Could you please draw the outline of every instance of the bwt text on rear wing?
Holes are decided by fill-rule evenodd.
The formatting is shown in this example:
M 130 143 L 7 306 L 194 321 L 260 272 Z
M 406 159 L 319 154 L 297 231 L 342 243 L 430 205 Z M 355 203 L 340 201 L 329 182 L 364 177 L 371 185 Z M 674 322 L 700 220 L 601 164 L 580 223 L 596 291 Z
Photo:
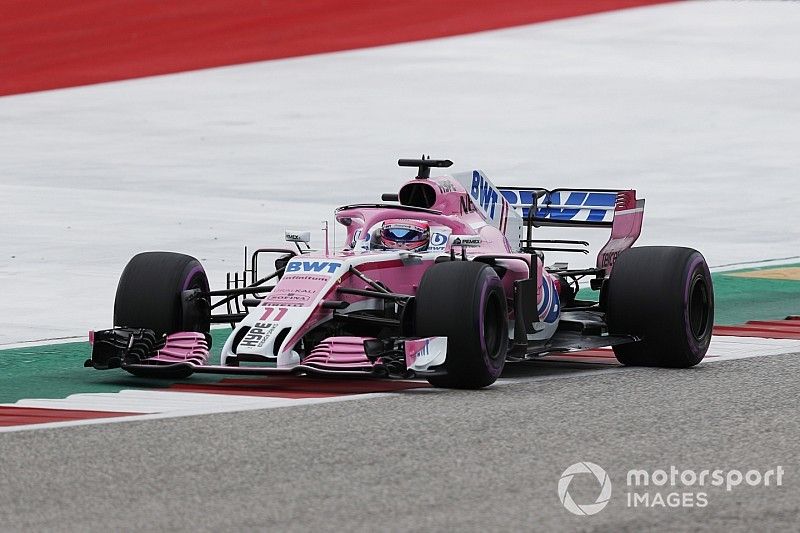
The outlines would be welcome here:
M 522 216 L 526 231 L 520 242 L 520 250 L 544 249 L 538 243 L 577 244 L 587 244 L 583 241 L 550 241 L 533 239 L 533 228 L 548 226 L 593 228 L 602 227 L 611 227 L 611 235 L 607 243 L 600 251 L 597 258 L 597 267 L 605 269 L 605 276 L 609 274 L 616 258 L 620 252 L 632 246 L 640 235 L 645 201 L 636 197 L 636 190 L 561 188 L 550 190 L 533 187 L 498 187 L 501 193 L 513 208 Z M 584 251 L 576 250 L 550 248 L 554 251 Z

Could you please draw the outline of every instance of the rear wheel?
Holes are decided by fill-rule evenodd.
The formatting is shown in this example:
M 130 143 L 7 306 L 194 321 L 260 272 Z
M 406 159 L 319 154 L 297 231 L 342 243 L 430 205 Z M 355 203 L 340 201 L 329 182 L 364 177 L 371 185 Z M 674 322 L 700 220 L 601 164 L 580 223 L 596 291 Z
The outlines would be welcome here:
M 447 356 L 443 368 L 447 374 L 429 377 L 428 381 L 434 386 L 465 389 L 475 389 L 490 385 L 498 378 L 504 366 L 508 343 L 508 331 L 506 298 L 500 279 L 492 268 L 485 264 L 465 261 L 453 261 L 434 265 L 423 276 L 416 296 L 415 315 L 416 334 L 423 337 L 446 336 L 448 340 Z
M 114 325 L 120 327 L 143 328 L 153 330 L 158 338 L 179 331 L 193 331 L 209 333 L 209 315 L 207 309 L 198 304 L 186 305 L 182 298 L 183 291 L 194 289 L 208 291 L 209 285 L 204 269 L 197 259 L 187 255 L 169 252 L 144 252 L 133 257 L 126 266 L 120 278 L 117 289 L 114 308 Z
M 711 277 L 706 261 L 700 252 L 689 248 L 673 247 L 637 247 L 622 252 L 616 260 L 608 284 L 606 296 L 607 320 L 610 333 L 635 335 L 643 340 L 639 342 L 615 346 L 614 351 L 618 360 L 626 365 L 686 368 L 696 365 L 705 357 L 711 339 L 714 314 L 714 297 Z

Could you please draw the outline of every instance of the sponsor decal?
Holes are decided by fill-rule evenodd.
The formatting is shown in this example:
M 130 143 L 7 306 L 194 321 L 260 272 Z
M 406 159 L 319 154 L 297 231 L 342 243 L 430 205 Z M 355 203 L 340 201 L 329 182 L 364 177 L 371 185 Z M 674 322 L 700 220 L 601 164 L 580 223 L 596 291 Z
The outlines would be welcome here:
M 456 186 L 448 179 L 445 179 L 438 182 L 438 187 L 441 193 L 445 193 L 456 192 L 457 190 Z
M 446 244 L 447 240 L 447 236 L 441 233 L 436 232 L 431 235 L 430 243 L 431 247 L 442 247 Z
M 256 322 L 242 339 L 239 343 L 238 347 L 258 348 L 262 347 L 272 334 L 277 327 L 277 323 Z
M 559 319 L 560 315 L 560 300 L 558 292 L 555 287 L 552 278 L 545 276 L 542 284 L 541 299 L 538 304 L 538 310 L 540 321 L 548 323 L 552 323 Z
M 430 340 L 425 340 L 424 344 L 420 350 L 415 353 L 416 357 L 421 358 L 427 356 L 429 353 L 429 348 Z
M 371 248 L 371 234 L 368 232 L 364 232 L 363 240 L 358 240 L 354 242 L 354 248 L 358 251 L 369 251 Z
M 460 197 L 460 206 L 461 214 L 465 214 L 470 213 L 476 211 L 476 209 L 473 204 L 465 194 Z
M 283 278 L 285 280 L 297 281 L 298 280 L 302 281 L 327 282 L 329 278 L 325 276 L 313 275 L 293 274 L 295 275 L 288 275 Z
M 310 231 L 303 231 L 285 230 L 285 240 L 291 242 L 302 242 L 306 243 L 310 242 Z
M 359 240 L 363 231 L 362 229 L 357 229 L 354 233 L 352 241 L 350 245 L 351 248 L 355 248 L 356 244 Z
M 343 263 L 331 261 L 292 261 L 287 264 L 286 271 L 287 273 L 300 272 L 314 272 L 328 274 L 334 274 L 342 265 Z
M 501 211 L 496 209 L 498 200 L 500 199 L 500 193 L 491 184 L 479 171 L 475 170 L 472 177 L 472 184 L 470 190 L 470 194 L 472 198 L 483 210 L 492 221 L 496 221 L 496 216 L 499 217 Z
M 613 251 L 611 252 L 606 252 L 601 254 L 600 263 L 600 268 L 612 267 L 617 257 L 621 252 L 619 251 Z
M 447 349 L 447 339 L 444 337 L 432 337 L 430 338 L 404 341 L 404 346 L 406 357 L 406 363 L 409 368 L 415 370 L 426 370 L 431 367 L 443 364 L 445 360 Z
M 535 217 L 540 218 L 549 218 L 555 220 L 574 220 L 582 210 L 588 210 L 588 214 L 580 220 L 599 222 L 605 220 L 607 213 L 612 212 L 616 202 L 616 192 L 555 191 L 539 200 Z M 506 190 L 501 191 L 503 196 L 510 204 L 522 207 L 522 217 L 528 217 L 530 207 L 533 203 L 536 191 L 524 190 Z
M 282 289 L 278 288 L 273 290 L 265 300 L 264 305 L 283 305 L 288 306 L 301 307 L 309 305 L 318 291 L 306 288 L 286 289 Z
M 452 235 L 452 242 L 453 246 L 474 247 L 479 247 L 482 242 L 481 237 L 476 235 Z

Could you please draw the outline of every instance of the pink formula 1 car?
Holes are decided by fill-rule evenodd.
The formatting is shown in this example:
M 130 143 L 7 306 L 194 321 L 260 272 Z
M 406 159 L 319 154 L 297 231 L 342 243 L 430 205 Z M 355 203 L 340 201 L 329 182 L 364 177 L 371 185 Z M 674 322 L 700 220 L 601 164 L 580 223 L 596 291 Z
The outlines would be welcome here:
M 383 194 L 382 203 L 348 205 L 335 210 L 336 221 L 347 229 L 346 246 L 334 251 L 321 251 L 309 249 L 309 232 L 286 231 L 286 238 L 297 250 L 280 248 L 256 249 L 243 273 L 229 276 L 226 290 L 210 290 L 204 269 L 194 257 L 163 251 L 137 254 L 124 269 L 116 292 L 113 329 L 91 333 L 93 350 L 87 365 L 100 369 L 120 367 L 136 375 L 182 378 L 196 372 L 244 374 L 317 374 L 406 378 L 423 377 L 436 387 L 479 388 L 495 382 L 506 362 L 522 361 L 554 353 L 612 345 L 617 358 L 626 365 L 689 367 L 702 361 L 711 339 L 714 304 L 711 276 L 704 257 L 694 249 L 675 247 L 631 247 L 641 231 L 644 203 L 632 190 L 509 188 L 495 186 L 480 170 L 430 177 L 431 168 L 449 168 L 450 160 L 400 159 L 400 166 L 417 167 L 417 176 L 403 185 L 397 194 Z M 611 235 L 592 268 L 570 270 L 565 263 L 545 266 L 545 252 L 586 252 L 586 241 L 534 239 L 544 226 L 610 227 Z M 211 323 L 231 323 L 232 330 L 221 350 L 219 364 L 209 364 Z M 276 270 L 261 278 L 257 269 L 272 253 Z M 597 298 L 579 299 L 580 291 L 600 291 Z

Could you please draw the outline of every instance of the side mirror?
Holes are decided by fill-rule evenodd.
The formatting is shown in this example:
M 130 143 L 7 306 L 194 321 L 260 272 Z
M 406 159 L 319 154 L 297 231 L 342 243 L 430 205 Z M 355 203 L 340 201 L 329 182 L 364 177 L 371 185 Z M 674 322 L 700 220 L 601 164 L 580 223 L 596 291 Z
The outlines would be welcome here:
M 281 256 L 275 260 L 275 270 L 280 271 L 281 269 L 285 269 L 289 262 L 294 256 L 293 254 L 286 254 Z M 278 274 L 278 279 L 282 279 L 283 273 Z

